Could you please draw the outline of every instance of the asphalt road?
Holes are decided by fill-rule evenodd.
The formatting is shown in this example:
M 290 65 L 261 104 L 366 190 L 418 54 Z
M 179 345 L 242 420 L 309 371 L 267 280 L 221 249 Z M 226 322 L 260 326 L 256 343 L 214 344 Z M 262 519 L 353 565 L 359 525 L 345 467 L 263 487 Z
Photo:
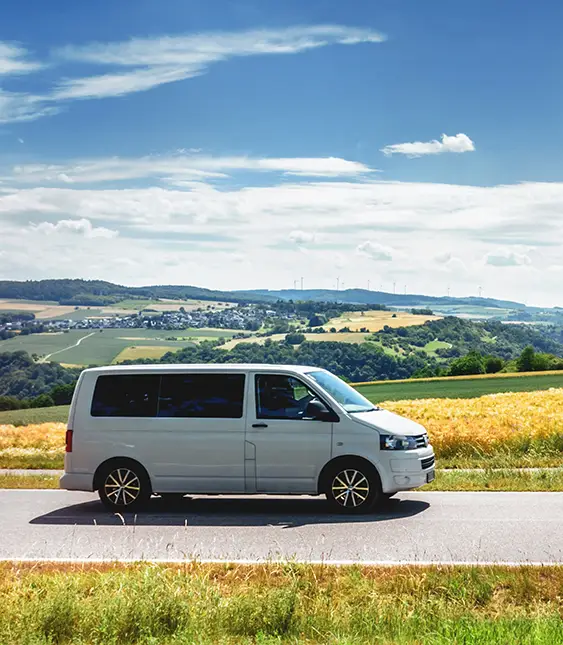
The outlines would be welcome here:
M 491 563 L 563 563 L 563 493 L 478 493 L 426 492 L 401 494 L 381 513 L 368 516 L 345 517 L 328 513 L 323 498 L 224 497 L 186 498 L 175 504 L 154 497 L 146 513 L 121 518 L 105 511 L 94 494 L 62 491 L 0 490 L 0 559 L 183 560 L 187 559 L 255 561 L 267 559 L 293 559 L 310 561 L 384 563 Z

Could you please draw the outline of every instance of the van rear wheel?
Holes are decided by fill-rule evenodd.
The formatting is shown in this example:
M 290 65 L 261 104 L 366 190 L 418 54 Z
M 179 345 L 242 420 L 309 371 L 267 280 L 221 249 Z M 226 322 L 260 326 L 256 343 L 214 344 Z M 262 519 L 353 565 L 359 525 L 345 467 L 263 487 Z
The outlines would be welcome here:
M 374 467 L 364 462 L 358 461 L 351 461 L 338 463 L 328 474 L 326 480 L 326 488 L 325 492 L 329 505 L 333 511 L 349 514 L 371 513 L 377 506 L 381 505 L 384 499 L 378 474 Z
M 145 471 L 140 465 L 133 462 L 114 462 L 106 466 L 100 474 L 99 495 L 101 501 L 107 508 L 116 512 L 131 512 L 136 511 L 145 506 L 151 495 L 151 488 L 149 479 Z

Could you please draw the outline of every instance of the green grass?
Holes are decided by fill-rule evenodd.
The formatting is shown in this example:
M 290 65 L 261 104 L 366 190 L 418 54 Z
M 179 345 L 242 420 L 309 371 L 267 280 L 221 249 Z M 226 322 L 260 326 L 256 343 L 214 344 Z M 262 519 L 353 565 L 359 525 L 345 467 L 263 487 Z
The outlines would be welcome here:
M 414 644 L 485 643 L 553 645 L 561 642 L 563 570 L 556 567 L 511 569 L 507 568 L 402 567 L 390 568 L 334 567 L 290 564 L 249 566 L 187 564 L 168 567 L 148 564 L 128 565 L 64 566 L 47 564 L 32 566 L 5 563 L 0 569 L 0 642 L 13 644 L 109 644 L 132 643 L 143 645 L 241 643 L 269 645 L 285 643 L 361 644 L 370 643 Z
M 97 330 L 72 330 L 66 333 L 33 334 L 0 341 L 0 352 L 10 352 L 22 350 L 43 356 L 56 352 L 50 360 L 67 364 L 82 365 L 109 365 L 126 347 L 146 345 L 150 346 L 163 345 L 177 351 L 193 344 L 193 340 L 165 340 L 172 337 L 177 338 L 212 339 L 222 337 L 229 338 L 237 332 L 230 330 L 202 329 L 189 329 L 173 331 L 167 330 L 127 329 L 106 329 L 101 332 Z M 86 337 L 78 347 L 71 347 L 81 338 Z
M 554 468 L 535 471 L 526 471 L 510 469 L 496 470 L 487 469 L 480 472 L 449 471 L 437 470 L 435 481 L 421 489 L 427 491 L 517 491 L 521 492 L 528 491 L 563 491 L 563 470 Z
M 24 426 L 32 424 L 51 423 L 61 422 L 66 424 L 70 406 L 53 406 L 55 407 L 25 409 L 21 410 L 5 411 L 0 411 L 0 425 L 6 424 L 18 426 Z
M 24 475 L 0 474 L 0 489 L 59 489 L 59 476 L 48 475 L 42 474 Z
M 437 349 L 446 349 L 451 348 L 451 344 L 447 342 L 437 340 L 433 340 L 426 344 L 423 349 L 430 354 L 435 354 Z
M 384 401 L 407 400 L 430 398 L 474 398 L 489 394 L 503 392 L 518 392 L 544 390 L 563 387 L 563 373 L 557 373 L 543 374 L 538 372 L 537 374 L 523 376 L 513 375 L 499 376 L 492 378 L 437 379 L 382 382 L 357 386 L 358 390 L 371 401 L 375 403 Z

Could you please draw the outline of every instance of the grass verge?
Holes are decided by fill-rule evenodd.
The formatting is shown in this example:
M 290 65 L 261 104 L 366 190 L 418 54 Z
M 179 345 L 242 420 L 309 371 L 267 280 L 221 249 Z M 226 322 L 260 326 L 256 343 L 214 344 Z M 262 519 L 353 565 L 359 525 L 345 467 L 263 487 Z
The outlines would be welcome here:
M 0 489 L 59 489 L 59 477 L 51 475 L 42 475 L 38 474 L 30 475 L 22 475 L 0 474 Z
M 563 469 L 547 469 L 535 471 L 501 470 L 492 470 L 488 469 L 480 472 L 472 472 L 437 470 L 435 481 L 424 487 L 421 491 L 498 491 L 531 492 L 548 492 L 563 491 Z
M 392 567 L 388 568 L 337 567 L 288 564 L 247 566 L 186 564 L 169 566 L 147 564 L 129 565 L 19 565 L 15 563 L 0 565 L 0 643 L 114 644 L 125 643 L 168 645 L 174 643 L 335 643 L 413 643 L 436 644 L 457 643 L 529 643 L 550 645 L 560 642 L 563 631 L 563 569 L 557 567 L 531 568 Z

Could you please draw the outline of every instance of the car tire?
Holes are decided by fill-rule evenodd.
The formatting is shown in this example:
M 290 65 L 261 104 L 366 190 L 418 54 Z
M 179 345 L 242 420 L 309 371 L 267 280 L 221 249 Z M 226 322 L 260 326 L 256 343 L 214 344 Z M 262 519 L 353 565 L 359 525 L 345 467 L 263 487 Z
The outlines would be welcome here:
M 99 487 L 98 491 L 100 499 L 106 508 L 115 512 L 135 512 L 145 507 L 152 494 L 150 480 L 145 470 L 140 464 L 130 461 L 115 461 L 105 466 L 99 474 Z
M 327 474 L 325 488 L 325 495 L 332 511 L 347 514 L 359 514 L 370 513 L 383 504 L 385 498 L 382 491 L 380 479 L 375 467 L 364 461 L 355 460 L 340 462 L 334 465 Z

